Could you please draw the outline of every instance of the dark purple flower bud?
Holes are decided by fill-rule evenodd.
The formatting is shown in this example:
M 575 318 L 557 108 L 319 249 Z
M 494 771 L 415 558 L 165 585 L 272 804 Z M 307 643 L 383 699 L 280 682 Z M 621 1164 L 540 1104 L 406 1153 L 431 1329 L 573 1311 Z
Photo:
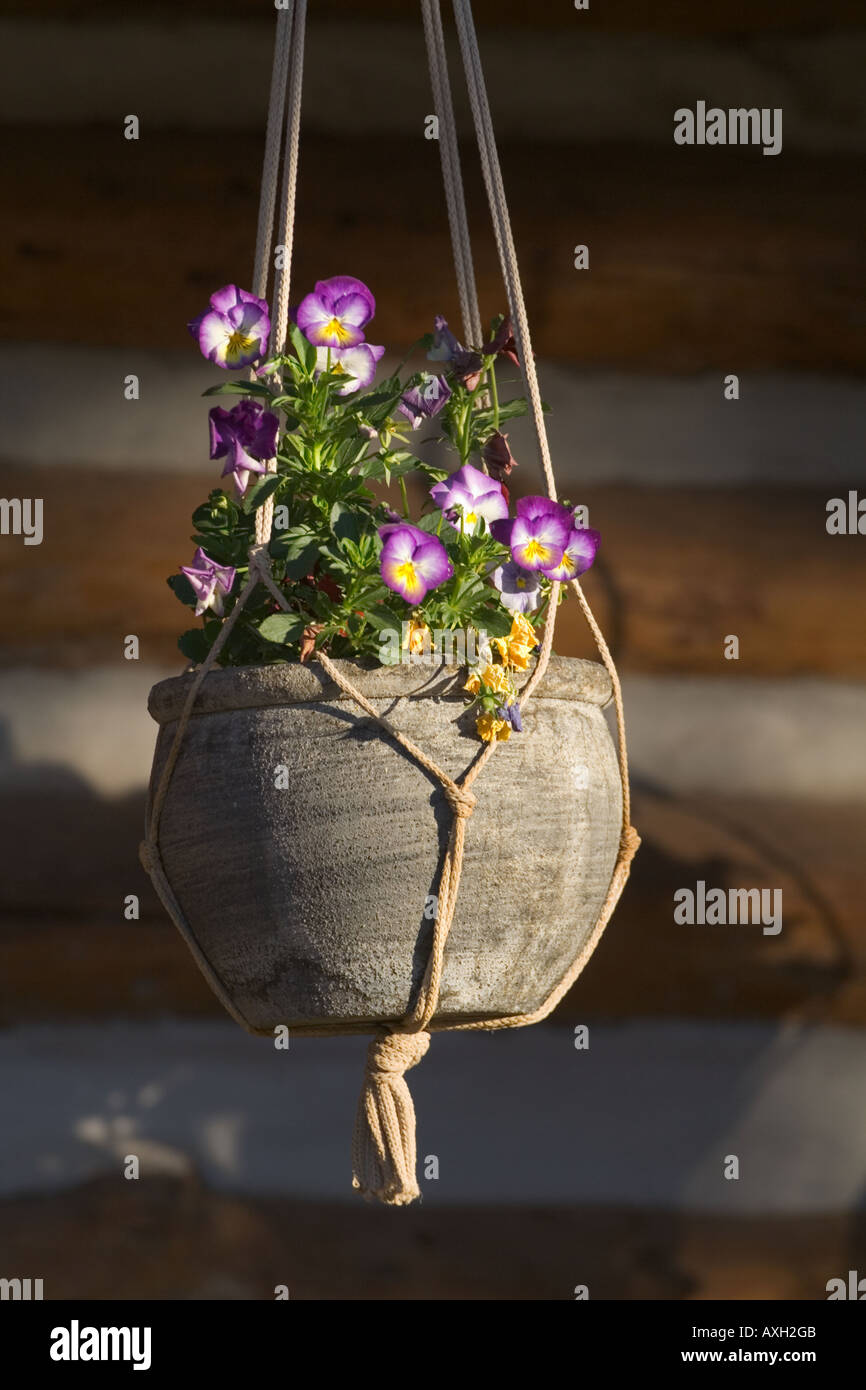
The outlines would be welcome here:
M 510 315 L 505 315 L 490 341 L 483 345 L 482 352 L 486 355 L 505 356 L 516 365 L 520 365 L 516 344 L 513 334 L 512 321 Z
M 475 390 L 479 383 L 483 368 L 483 361 L 479 353 L 470 349 L 461 349 L 452 360 L 452 367 L 455 380 L 462 384 L 470 392 Z
M 513 468 L 517 466 L 517 462 L 511 453 L 507 440 L 507 435 L 497 431 L 490 438 L 482 449 L 482 457 L 487 467 L 489 475 L 499 482 L 504 483 Z

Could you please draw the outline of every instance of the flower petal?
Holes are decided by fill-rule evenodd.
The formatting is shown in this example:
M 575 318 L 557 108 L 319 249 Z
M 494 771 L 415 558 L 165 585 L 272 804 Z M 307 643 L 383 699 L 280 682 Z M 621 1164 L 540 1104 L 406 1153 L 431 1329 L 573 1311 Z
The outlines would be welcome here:
M 592 566 L 600 541 L 600 533 L 590 528 L 576 528 L 571 534 L 559 564 L 543 571 L 548 578 L 562 582 L 566 582 L 586 572 Z
M 336 276 L 316 283 L 314 292 L 332 309 L 342 313 L 342 301 L 358 299 L 363 301 L 366 313 L 365 323 L 375 316 L 376 302 L 369 288 L 357 278 L 349 276 Z M 356 322 L 355 318 L 350 318 L 349 322 Z

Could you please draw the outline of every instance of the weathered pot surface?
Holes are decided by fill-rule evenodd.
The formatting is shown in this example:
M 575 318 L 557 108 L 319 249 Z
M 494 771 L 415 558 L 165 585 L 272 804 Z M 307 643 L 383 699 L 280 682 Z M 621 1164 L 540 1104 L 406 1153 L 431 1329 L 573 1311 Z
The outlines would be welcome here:
M 412 1002 L 428 956 L 437 877 L 453 817 L 440 786 L 314 664 L 218 669 L 205 677 L 170 783 L 158 830 L 162 863 L 184 917 L 187 940 L 225 1006 L 251 1031 L 270 1033 L 278 1025 L 352 1031 L 401 1018 Z M 602 665 L 554 656 L 524 715 L 524 731 L 498 747 L 474 785 L 478 805 L 468 823 L 460 895 L 446 949 L 436 1026 L 509 1016 L 538 1009 L 570 967 L 596 922 L 616 863 L 622 797 L 615 752 L 602 709 L 610 698 L 610 680 Z M 462 688 L 464 673 L 452 666 L 415 664 L 365 670 L 353 662 L 338 663 L 375 707 L 456 779 L 481 751 Z M 150 790 L 157 784 L 193 675 L 161 681 L 150 693 L 149 710 L 160 726 Z

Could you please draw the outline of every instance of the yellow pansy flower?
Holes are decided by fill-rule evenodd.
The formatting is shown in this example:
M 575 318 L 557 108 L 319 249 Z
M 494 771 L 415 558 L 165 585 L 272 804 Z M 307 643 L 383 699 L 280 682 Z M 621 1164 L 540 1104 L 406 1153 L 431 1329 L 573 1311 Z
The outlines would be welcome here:
M 481 673 L 481 681 L 488 689 L 498 694 L 504 695 L 510 693 L 510 683 L 504 667 L 488 664 L 483 669 Z
M 430 650 L 431 636 L 429 627 L 422 621 L 415 619 L 410 619 L 406 633 L 404 643 L 405 648 L 413 655 L 420 654 Z
M 509 638 L 509 642 L 532 648 L 537 645 L 538 639 L 534 627 L 528 621 L 523 614 L 514 613 L 511 632 Z
M 478 716 L 476 723 L 476 730 L 481 739 L 488 743 L 495 740 L 506 741 L 511 735 L 511 726 L 509 722 L 498 717 L 491 713 L 486 712 Z

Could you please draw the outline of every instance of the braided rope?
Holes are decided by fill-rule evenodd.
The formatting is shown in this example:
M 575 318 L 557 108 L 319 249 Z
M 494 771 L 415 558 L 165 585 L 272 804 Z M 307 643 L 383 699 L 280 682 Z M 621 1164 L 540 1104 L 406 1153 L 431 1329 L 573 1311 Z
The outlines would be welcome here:
M 539 1008 L 531 1013 L 452 1024 L 434 1024 L 448 938 L 458 898 L 467 824 L 477 801 L 471 787 L 496 749 L 496 741 L 489 742 L 457 782 L 379 712 L 323 651 L 316 658 L 329 678 L 417 763 L 438 780 L 454 815 L 439 878 L 438 910 L 425 971 L 414 1004 L 403 1019 L 382 1030 L 369 1047 L 353 1142 L 354 1187 L 389 1204 L 399 1206 L 417 1198 L 414 1107 L 403 1074 L 426 1054 L 431 1031 L 510 1028 L 540 1021 L 554 1009 L 588 961 L 624 887 L 639 839 L 631 824 L 626 742 L 621 688 L 613 659 L 579 583 L 570 581 L 611 680 L 617 723 L 618 762 L 622 789 L 622 818 L 619 850 L 609 889 L 598 918 L 570 970 Z M 256 254 L 256 285 L 262 284 L 271 238 L 262 221 L 274 215 L 277 160 L 274 142 L 286 107 L 285 175 L 280 230 L 285 259 L 275 274 L 273 310 L 274 344 L 282 351 L 287 325 L 296 192 L 306 0 L 294 0 L 293 10 L 279 14 Z M 469 0 L 454 0 L 454 9 L 487 196 L 525 384 L 549 496 L 557 497 L 524 300 Z M 201 686 L 255 588 L 262 583 L 285 612 L 291 606 L 272 578 L 268 553 L 273 517 L 273 498 L 258 508 L 246 582 L 188 692 L 149 810 L 140 856 L 166 908 L 186 938 L 203 973 L 231 1015 L 249 1029 L 218 980 L 185 919 L 163 868 L 159 846 L 159 824 L 168 789 Z M 440 118 L 440 151 L 465 335 L 480 342 L 481 330 L 440 12 L 438 0 L 421 0 L 434 98 Z M 538 660 L 520 699 L 524 709 L 545 672 L 551 655 L 561 585 L 553 584 Z M 368 1030 L 362 1024 L 335 1028 L 309 1024 L 295 1031 L 310 1035 Z M 276 88 L 289 84 L 284 103 Z
M 465 343 L 477 345 L 481 344 L 483 331 L 478 300 L 455 121 L 440 8 L 437 0 L 421 0 L 421 6 L 434 106 L 439 122 L 439 150 Z

